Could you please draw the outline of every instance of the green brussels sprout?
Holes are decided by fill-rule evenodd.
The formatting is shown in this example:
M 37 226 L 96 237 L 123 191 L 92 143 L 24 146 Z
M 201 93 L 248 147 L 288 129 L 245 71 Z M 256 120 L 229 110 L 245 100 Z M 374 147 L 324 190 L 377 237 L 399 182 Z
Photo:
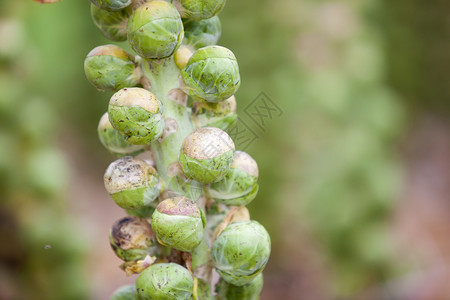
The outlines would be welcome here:
M 184 34 L 182 21 L 178 12 L 172 4 L 164 1 L 151 1 L 137 8 L 132 14 L 127 24 L 128 39 L 131 46 L 140 56 L 150 59 L 159 59 L 166 58 L 173 55 L 182 42 Z
M 218 128 L 212 127 L 203 127 L 196 130 L 186 137 L 183 142 L 179 159 L 183 174 L 188 178 L 203 183 L 210 183 L 219 181 L 225 176 L 229 169 L 233 160 L 235 147 L 234 143 L 227 133 Z
M 136 286 L 134 285 L 125 285 L 117 289 L 111 297 L 110 300 L 136 300 L 138 299 L 137 296 Z
M 180 15 L 184 18 L 192 19 L 197 20 L 207 19 L 211 18 L 219 13 L 223 8 L 227 0 L 175 0 L 171 3 L 173 3 L 180 13 Z
M 90 83 L 100 91 L 116 91 L 122 88 L 135 86 L 140 83 L 141 71 L 134 61 L 134 57 L 117 46 L 113 45 L 105 45 L 94 48 L 87 56 L 84 63 L 85 74 Z
M 109 120 L 108 113 L 105 113 L 100 120 L 98 127 L 98 134 L 101 144 L 111 153 L 115 155 L 122 156 L 126 156 L 130 155 L 133 156 L 139 154 L 145 150 L 145 145 L 135 145 L 131 144 L 126 141 L 126 137 L 117 130 L 113 128 Z
M 228 283 L 222 279 L 220 281 L 218 285 L 217 284 L 219 294 L 217 300 L 258 300 L 263 286 L 263 276 L 261 272 L 258 276 L 249 283 L 241 286 L 236 286 Z
M 113 127 L 118 130 L 126 137 L 127 142 L 137 145 L 145 145 L 161 137 L 165 126 L 161 111 L 162 105 L 158 99 L 150 92 L 141 88 L 124 88 L 113 95 L 109 103 L 108 109 L 109 119 Z
M 189 60 L 193 53 L 189 46 L 183 46 L 183 45 L 175 52 L 174 57 L 174 61 L 177 66 L 180 70 L 184 68 Z
M 114 12 L 109 12 L 100 8 L 93 4 L 91 4 L 91 15 L 95 25 L 97 26 L 105 37 L 111 40 L 118 41 L 125 41 L 127 38 L 127 34 L 126 27 L 128 19 L 130 15 L 130 10 L 126 9 Z
M 191 299 L 193 292 L 193 279 L 188 270 L 180 265 L 173 263 L 157 263 L 159 264 L 154 264 L 145 269 L 139 276 L 136 282 L 136 287 L 139 300 L 184 300 Z
M 104 10 L 106 10 L 112 12 L 121 10 L 126 7 L 130 5 L 132 2 L 132 0 L 91 0 L 92 3 L 98 7 Z
M 228 205 L 246 205 L 255 198 L 258 190 L 257 186 L 258 172 L 258 167 L 256 161 L 251 156 L 244 152 L 240 151 L 235 151 L 234 159 L 229 171 L 222 180 L 211 184 L 207 187 L 208 195 L 218 201 Z
M 237 286 L 242 286 L 249 283 L 261 273 L 268 261 L 271 249 L 271 243 L 269 235 L 263 226 L 255 221 L 239 221 L 230 224 L 219 235 L 214 242 L 211 255 L 215 267 L 220 276 L 227 282 Z
M 237 120 L 236 107 L 236 101 L 234 96 L 233 96 L 223 101 L 216 103 L 212 103 L 201 101 L 193 103 L 192 108 L 193 113 L 192 115 L 192 119 L 196 127 L 217 127 L 223 130 L 225 130 L 231 127 L 235 124 Z
M 127 156 L 119 159 L 111 163 L 105 172 L 104 179 L 105 187 L 108 192 L 117 205 L 124 209 L 129 209 L 136 210 L 150 205 L 158 196 L 160 192 L 160 184 L 159 177 L 156 170 L 149 164 L 142 160 Z
M 183 40 L 183 43 L 192 47 L 195 49 L 198 49 L 203 47 L 217 44 L 218 41 L 221 35 L 221 24 L 219 18 L 216 16 L 208 19 L 197 21 L 188 19 L 183 21 L 184 28 L 184 32 L 185 36 Z
M 204 227 L 206 222 L 201 210 L 195 202 L 185 197 L 176 197 L 164 200 L 158 205 L 152 216 L 152 227 L 159 242 L 162 244 L 184 252 L 190 252 L 200 244 L 203 238 Z
M 210 102 L 220 102 L 234 95 L 240 85 L 240 79 L 239 68 L 234 54 L 226 48 L 219 46 L 209 46 L 199 49 L 192 55 L 184 69 L 182 71 L 183 89 L 188 95 L 200 98 Z
M 110 233 L 110 244 L 116 255 L 121 259 L 125 261 L 132 261 L 143 260 L 146 256 L 155 252 L 157 248 L 155 237 L 150 225 L 145 219 L 133 216 L 127 216 L 115 222 L 112 227 Z

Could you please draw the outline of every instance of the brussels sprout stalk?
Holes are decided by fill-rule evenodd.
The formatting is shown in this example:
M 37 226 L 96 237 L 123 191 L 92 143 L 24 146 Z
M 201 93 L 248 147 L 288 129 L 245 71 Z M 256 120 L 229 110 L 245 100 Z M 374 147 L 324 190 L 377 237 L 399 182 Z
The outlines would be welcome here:
M 127 39 L 131 47 L 138 55 L 134 56 L 115 45 L 99 46 L 85 60 L 85 71 L 88 79 L 98 90 L 114 92 L 105 115 L 99 124 L 98 131 L 102 144 L 114 155 L 123 156 L 110 165 L 105 174 L 105 187 L 113 200 L 130 215 L 122 220 L 132 220 L 131 225 L 111 232 L 110 243 L 115 252 L 124 262 L 121 267 L 127 274 L 140 273 L 135 290 L 139 299 L 190 299 L 213 300 L 212 272 L 214 267 L 222 278 L 214 290 L 223 297 L 258 299 L 263 281 L 253 281 L 264 269 L 270 254 L 270 238 L 262 225 L 251 220 L 246 205 L 255 198 L 258 190 L 258 171 L 256 162 L 246 153 L 235 150 L 235 143 L 225 131 L 237 120 L 235 94 L 241 83 L 238 64 L 232 51 L 216 45 L 221 28 L 217 15 L 225 4 L 224 0 L 199 1 L 123 0 L 92 0 L 92 16 L 96 24 L 106 37 L 119 41 Z M 153 162 L 131 156 L 150 149 L 153 156 Z M 129 286 L 116 294 L 136 297 Z M 248 243 L 237 243 L 242 236 Z M 257 252 L 251 252 L 254 244 Z
M 159 140 L 152 143 L 152 147 L 158 171 L 166 185 L 164 188 L 179 194 L 188 196 L 191 200 L 196 201 L 200 195 L 202 187 L 197 181 L 183 182 L 181 187 L 178 180 L 173 179 L 178 175 L 170 171 L 170 167 L 177 163 L 179 158 L 179 150 L 185 137 L 194 130 L 194 126 L 191 121 L 189 109 L 179 99 L 187 96 L 179 89 L 180 85 L 179 83 L 180 71 L 176 65 L 172 56 L 168 58 L 156 60 L 150 60 L 142 59 L 141 64 L 143 74 L 150 83 L 150 91 L 161 101 L 164 108 L 164 115 L 166 120 L 170 119 L 176 122 L 176 130 L 172 133 Z
M 183 178 L 181 186 L 176 178 L 182 176 L 180 168 L 175 174 L 170 167 L 178 164 L 180 152 L 179 151 L 184 140 L 195 128 L 191 120 L 190 109 L 186 107 L 181 98 L 187 97 L 181 89 L 179 84 L 180 70 L 176 65 L 173 56 L 165 59 L 155 60 L 142 60 L 141 64 L 144 77 L 148 78 L 151 92 L 163 103 L 165 119 L 170 118 L 177 121 L 177 131 L 167 136 L 161 141 L 152 142 L 152 147 L 159 174 L 162 180 L 167 185 L 163 188 L 188 197 L 193 201 L 197 201 L 202 195 L 202 185 L 195 181 L 184 182 Z M 199 299 L 212 299 L 211 288 L 211 276 L 212 268 L 209 263 L 210 261 L 208 249 L 209 247 L 210 234 L 204 234 L 204 239 L 200 245 L 191 253 L 193 261 L 197 263 L 193 266 L 195 278 L 200 278 L 200 282 L 195 280 L 195 286 L 197 290 L 193 295 Z M 204 295 L 208 295 L 208 297 L 198 298 L 197 293 L 199 292 Z

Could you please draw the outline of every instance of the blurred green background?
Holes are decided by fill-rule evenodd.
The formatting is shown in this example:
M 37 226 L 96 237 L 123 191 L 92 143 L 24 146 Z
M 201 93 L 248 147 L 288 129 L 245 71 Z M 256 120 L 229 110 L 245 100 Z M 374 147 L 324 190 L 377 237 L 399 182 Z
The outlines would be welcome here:
M 236 95 L 241 126 L 244 130 L 243 140 L 236 145 L 251 154 L 258 162 L 260 170 L 260 193 L 249 207 L 253 218 L 265 225 L 272 237 L 273 250 L 270 262 L 264 273 L 265 283 L 262 299 L 450 299 L 450 244 L 450 167 L 449 84 L 450 56 L 448 12 L 448 1 L 396 1 L 230 0 L 220 15 L 223 31 L 220 44 L 233 50 L 240 65 L 242 86 Z M 86 54 L 94 47 L 108 43 L 91 21 L 88 0 L 67 0 L 51 5 L 41 5 L 31 1 L 0 1 L 0 299 L 107 299 L 120 284 L 135 281 L 134 277 L 126 278 L 108 244 L 109 226 L 124 213 L 112 204 L 103 188 L 102 175 L 112 158 L 98 142 L 96 128 L 99 119 L 106 109 L 111 93 L 99 93 L 84 78 L 83 63 Z M 256 108 L 265 115 L 262 119 L 252 114 Z M 277 110 L 271 114 L 263 103 Z

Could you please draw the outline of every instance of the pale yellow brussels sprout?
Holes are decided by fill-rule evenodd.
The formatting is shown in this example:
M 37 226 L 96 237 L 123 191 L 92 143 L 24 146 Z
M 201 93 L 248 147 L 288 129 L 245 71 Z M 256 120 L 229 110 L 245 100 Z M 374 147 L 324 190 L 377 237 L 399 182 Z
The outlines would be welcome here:
M 174 57 L 174 59 L 175 63 L 179 69 L 183 69 L 187 64 L 189 60 L 193 53 L 192 49 L 188 46 L 183 45 L 175 52 Z

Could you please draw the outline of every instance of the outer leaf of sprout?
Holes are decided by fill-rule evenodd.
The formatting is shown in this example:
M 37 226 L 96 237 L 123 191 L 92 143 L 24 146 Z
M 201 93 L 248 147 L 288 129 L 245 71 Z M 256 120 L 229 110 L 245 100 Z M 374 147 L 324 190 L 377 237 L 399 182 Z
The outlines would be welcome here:
M 185 34 L 184 38 L 183 43 L 192 47 L 195 49 L 198 49 L 203 47 L 217 44 L 218 41 L 221 35 L 221 24 L 219 18 L 216 16 L 211 18 L 203 20 L 197 21 L 188 19 L 183 22 Z
M 160 263 L 151 265 L 140 274 L 136 282 L 136 287 L 139 300 L 152 300 L 156 299 L 161 300 L 184 300 L 191 299 L 193 287 L 193 278 L 187 269 L 175 263 Z
M 258 178 L 258 167 L 256 161 L 251 156 L 244 152 L 240 151 L 236 151 L 235 154 L 234 159 L 229 171 L 221 181 L 210 184 L 207 188 L 209 196 L 213 197 L 218 201 L 225 203 L 227 205 L 246 205 L 255 198 L 258 190 L 257 180 Z
M 126 136 L 122 135 L 118 130 L 114 129 L 111 123 L 110 124 L 108 113 L 105 113 L 102 117 L 99 123 L 98 127 L 98 131 L 99 139 L 102 145 L 111 153 L 115 155 L 122 156 L 128 156 L 126 155 L 134 156 L 144 151 L 146 146 L 142 145 L 135 145 L 131 144 L 126 141 Z
M 91 6 L 91 15 L 93 20 L 95 24 L 100 30 L 104 36 L 111 40 L 118 41 L 125 41 L 127 38 L 126 24 L 130 15 L 130 10 L 126 9 L 118 11 L 113 12 L 109 12 L 100 8 L 93 4 Z
M 231 206 L 238 206 L 242 205 L 246 206 L 256 198 L 259 188 L 259 184 L 255 184 L 250 192 L 246 194 L 236 198 L 228 199 L 215 198 L 215 201 Z

